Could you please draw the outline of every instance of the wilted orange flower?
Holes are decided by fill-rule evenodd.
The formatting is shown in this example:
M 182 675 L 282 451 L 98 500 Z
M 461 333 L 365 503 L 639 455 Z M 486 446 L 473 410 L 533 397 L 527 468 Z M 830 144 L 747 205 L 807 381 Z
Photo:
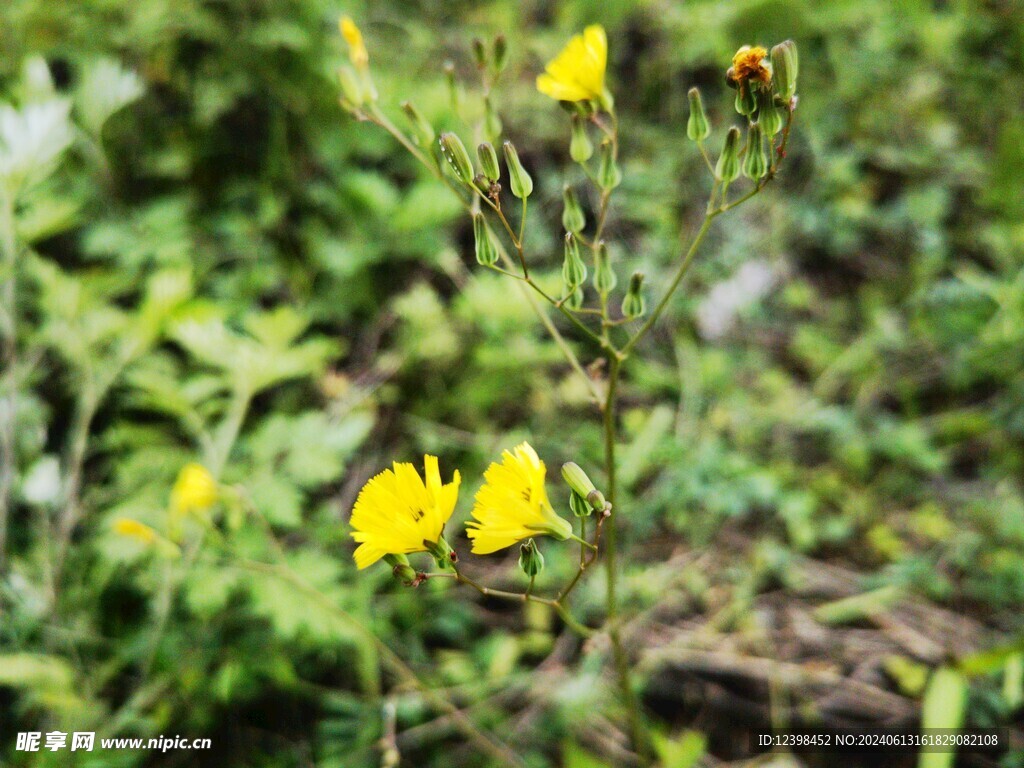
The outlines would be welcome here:
M 736 81 L 757 80 L 766 84 L 770 82 L 772 77 L 772 72 L 770 66 L 765 61 L 768 52 L 764 47 L 747 45 L 740 48 L 734 56 L 729 76 Z

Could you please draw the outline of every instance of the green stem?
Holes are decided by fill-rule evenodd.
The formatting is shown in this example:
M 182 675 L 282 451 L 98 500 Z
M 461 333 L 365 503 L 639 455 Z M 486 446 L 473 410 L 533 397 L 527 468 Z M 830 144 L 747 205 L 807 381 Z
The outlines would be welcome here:
M 524 197 L 522 201 L 522 206 L 520 226 L 517 241 L 521 249 L 523 246 L 525 234 L 525 228 L 527 219 L 528 197 Z
M 94 392 L 92 385 L 87 383 L 79 401 L 74 418 L 66 456 L 65 468 L 66 478 L 63 496 L 63 506 L 57 525 L 54 537 L 53 564 L 51 571 L 51 608 L 56 609 L 57 595 L 61 588 L 61 580 L 71 537 L 79 520 L 81 512 L 80 495 L 83 471 L 87 453 L 90 428 L 102 396 Z
M 569 538 L 581 544 L 581 547 L 588 548 L 593 551 L 597 550 L 596 546 L 586 541 L 578 535 L 572 534 Z
M 207 468 L 214 478 L 219 479 L 226 465 L 239 434 L 249 408 L 252 397 L 252 393 L 243 387 L 236 389 L 228 411 L 218 429 L 212 456 L 208 460 Z
M 564 621 L 568 627 L 583 637 L 591 637 L 595 632 L 581 623 L 572 615 L 561 601 L 561 595 L 555 599 L 545 598 L 530 594 L 530 592 L 514 592 L 487 587 L 466 576 L 456 568 L 455 577 L 458 582 L 463 583 L 475 589 L 484 596 L 520 602 L 530 601 L 546 605 L 554 609 Z
M 531 278 L 524 278 L 525 282 L 569 320 L 582 332 L 589 338 L 602 346 L 607 346 L 606 340 L 597 334 L 580 321 L 575 315 L 546 292 Z
M 703 222 L 664 294 L 648 318 L 633 337 L 626 344 L 621 350 L 623 355 L 628 355 L 636 345 L 650 330 L 660 317 L 671 299 L 676 289 L 689 269 L 697 252 L 717 213 L 713 212 L 705 215 Z
M 638 702 L 631 686 L 629 660 L 622 643 L 618 623 L 617 582 L 617 541 L 616 522 L 617 514 L 613 512 L 608 519 L 604 550 L 607 578 L 606 609 L 608 630 L 612 649 L 613 660 L 634 747 L 641 757 L 649 762 L 648 740 Z M 609 355 L 608 391 L 603 410 L 603 422 L 606 478 L 606 498 L 614 511 L 617 488 L 615 448 L 616 436 L 616 400 L 621 370 L 621 359 L 616 355 Z
M 5 571 L 7 535 L 11 504 L 11 493 L 15 471 L 16 415 L 17 404 L 16 365 L 17 359 L 16 276 L 17 247 L 14 214 L 14 195 L 9 189 L 0 189 L 0 254 L 0 275 L 2 279 L 2 307 L 0 311 L 4 321 L 0 354 L 4 372 L 1 391 L 6 402 L 5 415 L 0 417 L 0 575 Z
M 377 106 L 373 104 L 371 120 L 391 135 L 433 175 L 447 186 L 471 215 L 474 211 L 472 204 L 467 202 L 458 187 L 433 163 L 398 130 Z M 595 401 L 600 402 L 600 393 L 575 354 L 553 322 L 529 290 L 523 287 L 523 291 L 534 312 L 558 347 L 566 357 L 571 367 L 582 377 Z M 508 257 L 501 246 L 502 257 L 508 262 Z M 566 315 L 564 308 L 558 308 Z M 520 257 L 524 262 L 524 256 L 520 253 Z M 513 238 L 515 233 L 510 232 Z M 525 272 L 525 261 L 523 267 Z

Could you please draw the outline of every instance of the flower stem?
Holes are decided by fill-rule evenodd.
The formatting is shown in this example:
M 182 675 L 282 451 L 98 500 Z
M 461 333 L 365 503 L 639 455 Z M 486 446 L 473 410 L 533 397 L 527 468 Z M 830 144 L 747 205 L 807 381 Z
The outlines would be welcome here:
M 614 666 L 627 716 L 630 732 L 634 747 L 646 764 L 650 763 L 647 737 L 637 699 L 632 688 L 628 658 L 621 640 L 618 623 L 616 548 L 616 516 L 614 512 L 608 519 L 604 546 L 607 588 L 606 599 L 606 619 L 611 643 Z M 603 409 L 603 421 L 606 479 L 606 497 L 614 509 L 617 488 L 615 448 L 616 436 L 616 400 L 622 362 L 618 355 L 610 354 L 608 358 L 609 369 L 607 394 Z
M 595 545 L 588 542 L 584 539 L 572 533 L 569 538 L 579 543 L 584 547 L 588 548 L 593 551 L 595 551 L 598 549 Z
M 3 319 L 1 360 L 4 372 L 2 391 L 5 413 L 0 413 L 0 575 L 5 569 L 7 533 L 15 468 L 16 419 L 17 401 L 17 363 L 16 276 L 17 247 L 14 217 L 14 193 L 8 189 L 0 189 L 0 266 L 0 281 L 2 288 L 0 315 Z
M 591 637 L 595 632 L 581 623 L 572 615 L 561 601 L 562 595 L 555 599 L 539 597 L 528 592 L 512 592 L 504 590 L 499 590 L 485 586 L 468 577 L 455 567 L 455 577 L 457 581 L 472 587 L 486 597 L 493 597 L 520 602 L 532 601 L 549 606 L 556 611 L 568 627 L 583 637 Z

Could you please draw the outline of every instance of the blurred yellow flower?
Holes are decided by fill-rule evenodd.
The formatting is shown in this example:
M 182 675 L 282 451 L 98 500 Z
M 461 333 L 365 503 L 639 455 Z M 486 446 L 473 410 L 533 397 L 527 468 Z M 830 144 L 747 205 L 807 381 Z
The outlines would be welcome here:
M 546 467 L 529 444 L 525 442 L 510 451 L 503 451 L 502 464 L 492 463 L 485 473 L 485 485 L 477 492 L 472 513 L 475 520 L 467 523 L 467 534 L 473 542 L 472 549 L 473 554 L 488 554 L 510 546 L 521 540 L 539 535 L 549 535 L 563 541 L 572 535 L 572 525 L 554 512 L 545 490 Z
M 150 544 L 156 541 L 158 535 L 154 529 L 149 526 L 135 520 L 127 518 L 118 518 L 113 525 L 113 529 L 117 534 L 131 538 L 146 544 Z
M 183 515 L 204 510 L 210 507 L 217 501 L 219 494 L 217 483 L 207 469 L 198 463 L 192 462 L 183 467 L 179 473 L 171 491 L 171 507 L 173 512 Z
M 368 66 L 369 58 L 367 50 L 361 32 L 349 16 L 345 16 L 340 19 L 339 25 L 340 31 L 349 46 L 349 56 L 350 60 L 354 66 L 360 69 L 364 69 Z
M 412 464 L 395 462 L 392 469 L 385 470 L 369 480 L 360 492 L 351 515 L 352 538 L 361 545 L 353 553 L 358 568 L 362 570 L 388 554 L 407 554 L 426 551 L 439 542 L 445 525 L 454 511 L 460 483 L 460 473 L 456 470 L 450 483 L 442 484 L 437 457 L 425 455 L 425 483 Z
M 738 82 L 746 81 L 752 79 L 757 80 L 766 84 L 770 82 L 772 77 L 771 69 L 765 62 L 768 53 L 766 49 L 760 46 L 752 47 L 747 45 L 740 48 L 734 56 L 731 69 L 729 71 L 731 79 Z
M 584 30 L 583 34 L 574 36 L 560 53 L 546 67 L 546 74 L 539 75 L 536 82 L 539 91 L 557 100 L 568 101 L 606 100 L 605 79 L 607 56 L 607 42 L 605 30 L 599 25 L 591 25 Z

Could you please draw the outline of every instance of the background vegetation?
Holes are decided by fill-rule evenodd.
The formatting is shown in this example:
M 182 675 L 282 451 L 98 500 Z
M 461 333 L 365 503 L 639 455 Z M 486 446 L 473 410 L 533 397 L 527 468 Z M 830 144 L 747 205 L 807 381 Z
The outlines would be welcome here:
M 627 633 L 666 767 L 739 760 L 758 753 L 749 735 L 816 706 L 825 722 L 916 722 L 931 668 L 958 669 L 969 685 L 968 724 L 1020 722 L 1024 585 L 1024 90 L 1024 11 L 1011 0 L 928 2 L 741 0 L 735 2 L 375 3 L 342 7 L 332 0 L 8 0 L 0 10 L 0 172 L 21 189 L 4 212 L 6 298 L 1 419 L 11 446 L 0 488 L 10 499 L 0 575 L 0 764 L 67 766 L 70 753 L 15 753 L 19 730 L 212 737 L 211 752 L 104 751 L 75 758 L 79 765 L 381 766 L 377 741 L 394 727 L 404 766 L 483 765 L 489 761 L 436 699 L 439 693 L 535 765 L 629 765 L 600 641 L 583 646 L 545 611 L 490 603 L 440 584 L 405 590 L 381 566 L 356 577 L 346 522 L 357 488 L 383 464 L 432 452 L 471 479 L 455 518 L 464 520 L 479 471 L 503 448 L 527 436 L 552 466 L 573 458 L 597 475 L 600 436 L 585 393 L 517 291 L 473 267 L 471 231 L 456 205 L 382 132 L 354 122 L 339 106 L 335 70 L 345 57 L 335 23 L 343 11 L 361 22 L 385 107 L 411 97 L 438 128 L 455 126 L 442 60 L 469 76 L 471 36 L 508 35 L 512 70 L 496 97 L 505 129 L 538 184 L 536 216 L 547 225 L 544 269 L 557 274 L 561 186 L 570 176 L 564 113 L 533 89 L 532 78 L 572 31 L 597 20 L 609 29 L 610 81 L 622 121 L 624 182 L 609 220 L 610 234 L 657 283 L 702 212 L 708 181 L 685 130 L 687 87 L 699 84 L 717 130 L 735 118 L 722 73 L 739 44 L 795 38 L 801 48 L 800 105 L 788 165 L 775 186 L 713 230 L 681 296 L 626 381 L 622 455 Z M 122 516 L 164 528 L 171 482 L 186 461 L 202 461 L 230 488 L 211 536 L 188 530 L 180 558 L 113 532 Z M 595 570 L 575 598 L 581 615 L 599 610 L 602 575 Z M 1022 765 L 1014 750 L 965 756 L 963 765 Z M 516 581 L 515 555 L 486 561 L 493 579 Z M 552 581 L 573 566 L 548 557 Z

